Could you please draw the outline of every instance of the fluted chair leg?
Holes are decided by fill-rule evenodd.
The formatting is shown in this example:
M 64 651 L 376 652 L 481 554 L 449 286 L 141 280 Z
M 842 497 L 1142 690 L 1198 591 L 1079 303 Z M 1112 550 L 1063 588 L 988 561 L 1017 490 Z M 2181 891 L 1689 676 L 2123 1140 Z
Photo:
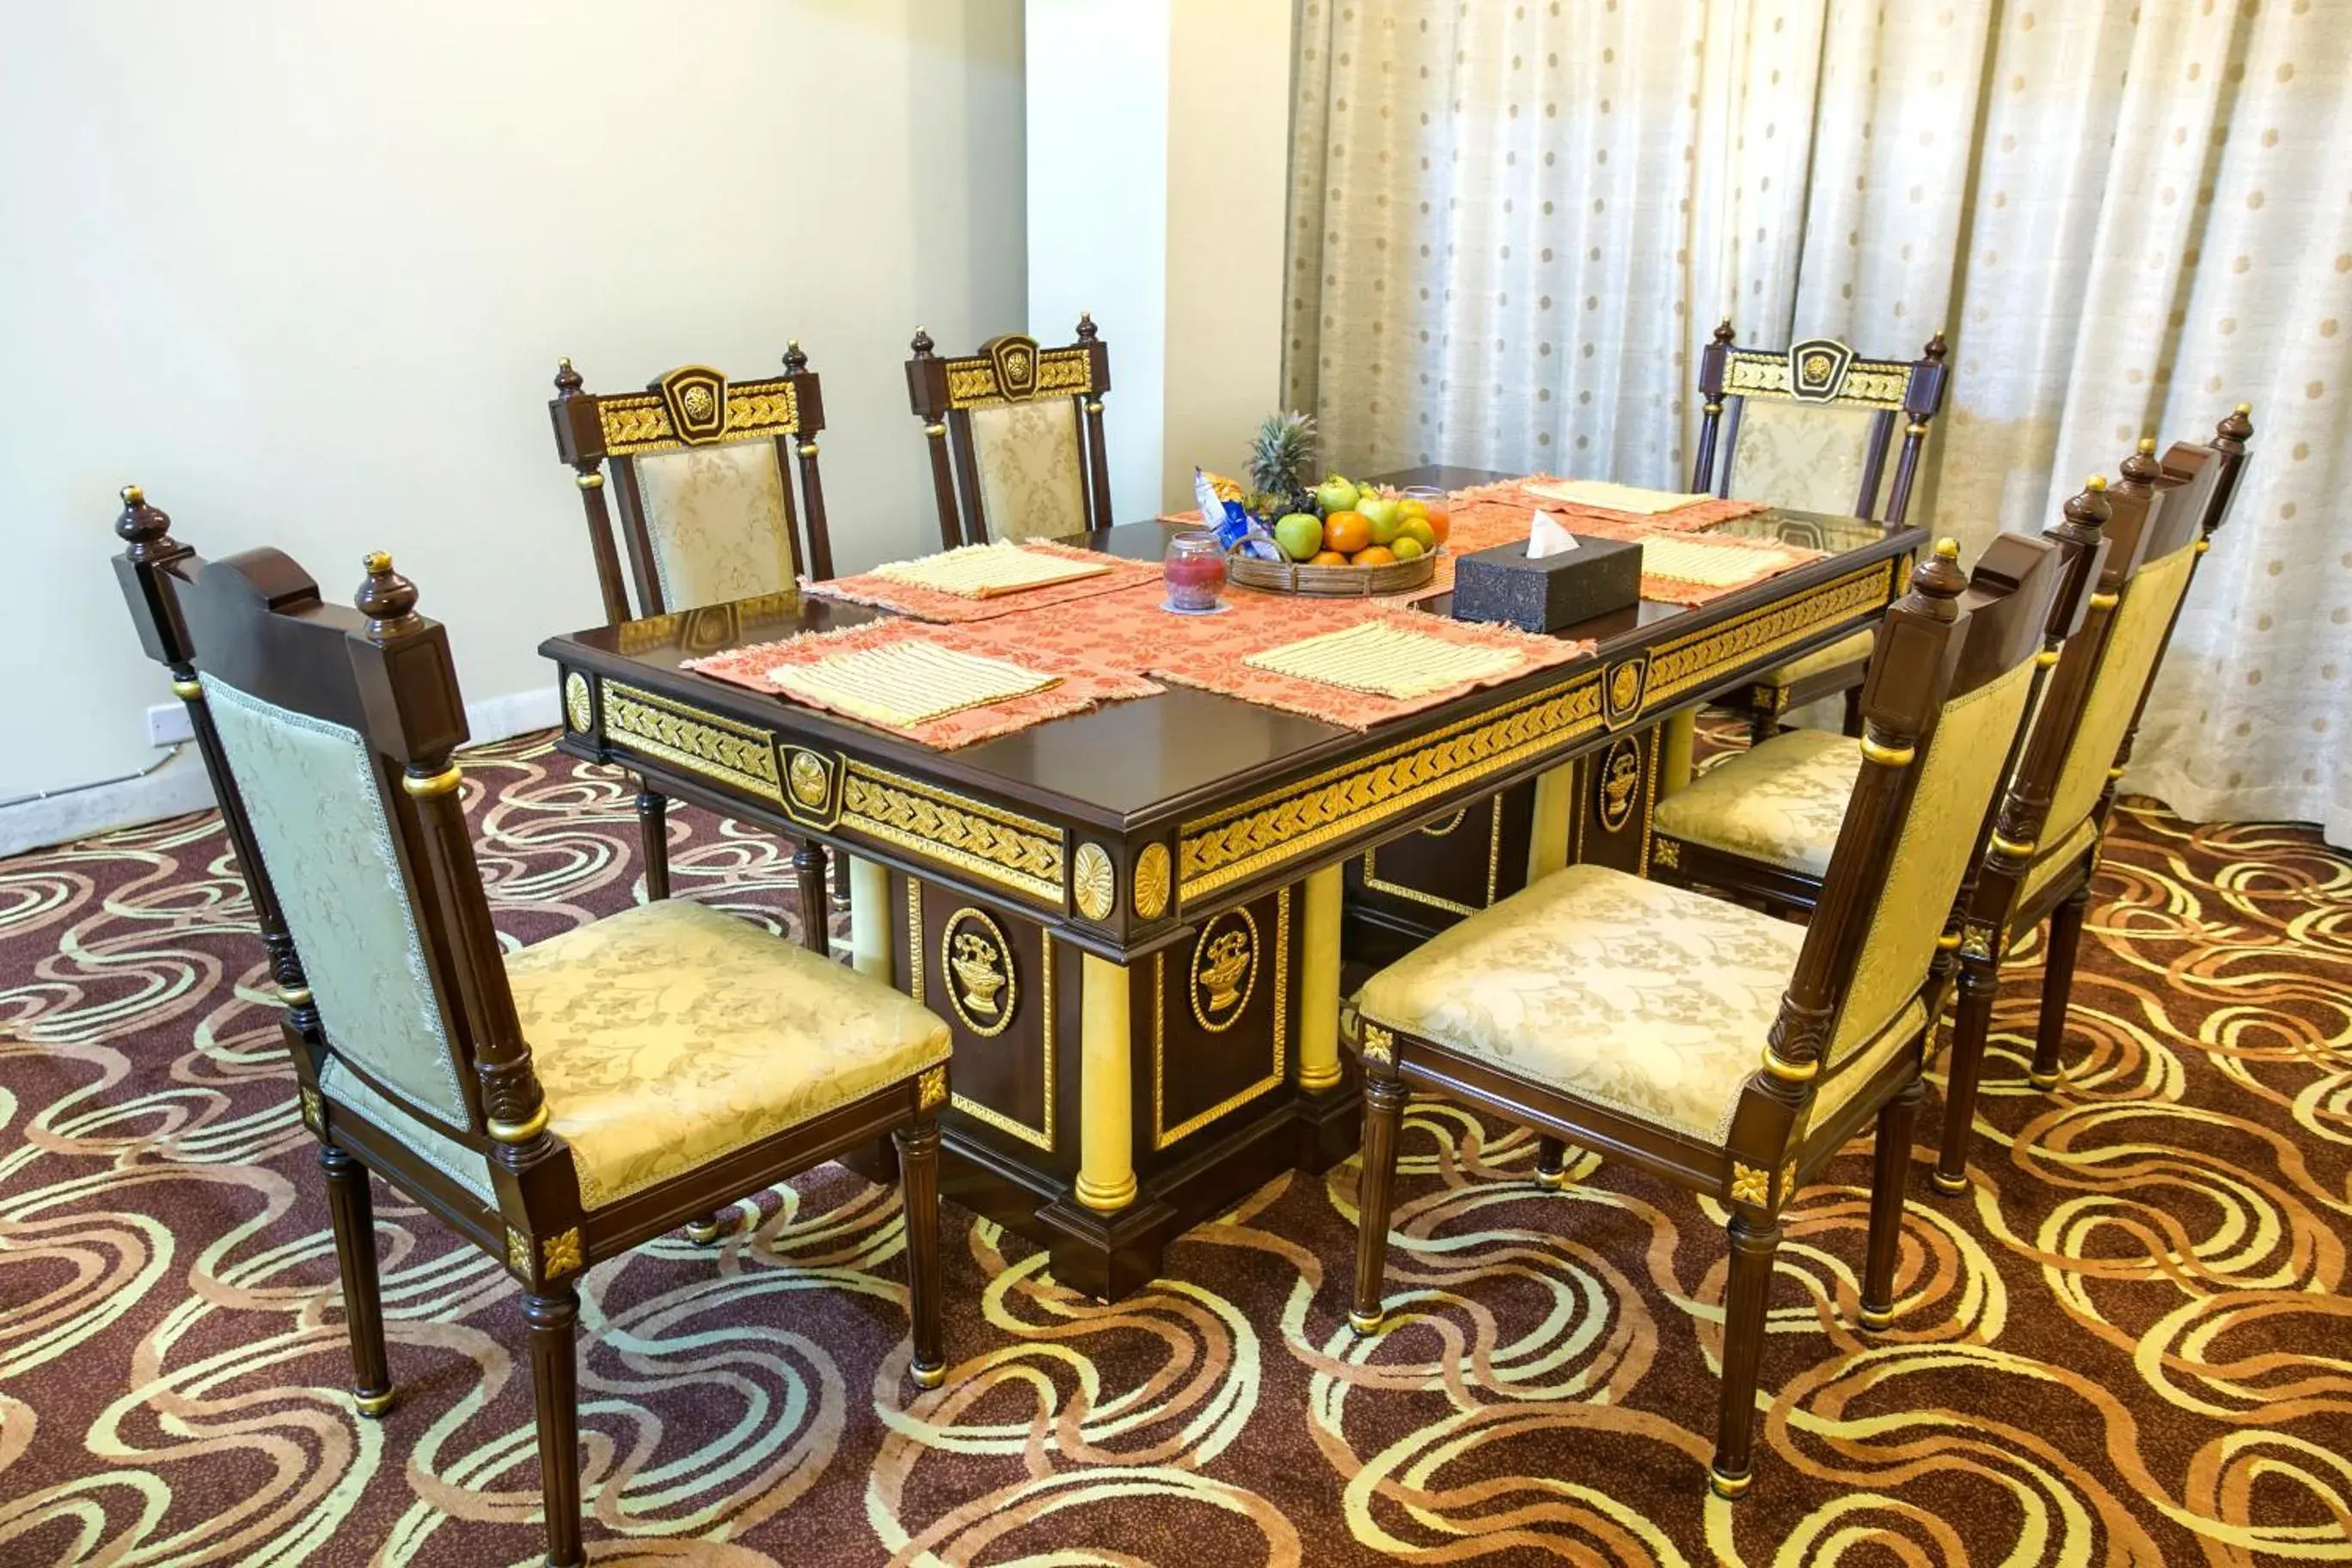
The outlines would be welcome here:
M 928 1115 L 912 1126 L 894 1131 L 892 1136 L 898 1151 L 907 1243 L 912 1348 L 910 1376 L 919 1388 L 937 1388 L 945 1381 L 946 1366 L 941 1345 L 941 1268 L 938 1190 L 938 1161 L 940 1139 L 936 1121 Z
M 1409 1092 L 1400 1079 L 1367 1075 L 1363 1093 L 1364 1114 L 1359 1189 L 1360 1215 L 1354 1305 L 1349 1313 L 1350 1325 L 1360 1335 L 1377 1332 L 1384 1321 L 1382 1288 L 1399 1132 Z
M 577 1375 L 575 1333 L 578 1305 L 576 1290 L 569 1284 L 551 1286 L 546 1293 L 522 1296 L 538 1430 L 548 1563 L 551 1568 L 570 1568 L 583 1563 L 577 1425 Z
M 670 895 L 670 870 L 667 834 L 667 797 L 643 787 L 635 798 L 645 857 L 645 878 L 648 900 L 667 900 Z
M 830 953 L 830 901 L 827 895 L 826 857 L 821 846 L 803 840 L 794 845 L 793 856 L 798 915 L 801 922 L 802 944 L 810 951 L 824 956 Z
M 1974 1135 L 1974 1110 L 1989 1036 L 1991 1013 L 1999 984 L 1998 963 L 1992 957 L 1962 956 L 1956 988 L 1955 1019 L 1947 1062 L 1948 1082 L 1937 1162 L 1929 1180 L 1934 1190 L 1948 1197 L 1968 1192 L 1967 1165 L 1969 1149 Z
M 1565 1159 L 1565 1140 L 1548 1136 L 1538 1137 L 1535 1173 L 1535 1178 L 1538 1184 L 1555 1190 L 1564 1187 L 1566 1184 Z
M 2062 1076 L 2062 1057 L 2072 986 L 2089 898 L 2088 881 L 2055 908 L 2050 916 L 2048 949 L 2034 1054 L 2029 1078 L 2033 1086 L 2045 1091 L 2056 1087 Z
M 1738 1214 L 1729 1221 L 1730 1266 L 1725 1309 L 1722 1390 L 1717 1452 L 1710 1470 L 1710 1486 L 1717 1495 L 1731 1500 L 1744 1495 L 1752 1480 L 1750 1455 L 1755 1420 L 1755 1403 L 1774 1256 L 1782 1235 L 1777 1221 Z
M 1844 689 L 1842 731 L 1848 736 L 1859 737 L 1863 732 L 1864 719 L 1863 700 L 1863 687 L 1858 684 Z
M 335 1243 L 353 1368 L 353 1400 L 360 1414 L 372 1417 L 380 1416 L 392 1407 L 396 1396 L 390 1376 L 383 1331 L 369 1172 L 363 1163 L 336 1145 L 321 1143 L 319 1162 L 326 1176 L 331 1220 Z
M 1885 1329 L 1894 1321 L 1893 1287 L 1916 1116 L 1923 1092 L 1922 1081 L 1916 1077 L 1883 1106 L 1878 1116 L 1867 1247 L 1858 1316 L 1864 1328 Z

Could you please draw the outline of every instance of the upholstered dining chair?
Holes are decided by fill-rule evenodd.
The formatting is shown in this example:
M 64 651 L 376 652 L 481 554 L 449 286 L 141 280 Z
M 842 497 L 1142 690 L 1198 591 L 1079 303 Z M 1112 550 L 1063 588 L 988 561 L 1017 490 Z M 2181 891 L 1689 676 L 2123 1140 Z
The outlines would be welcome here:
M 1929 423 L 1940 409 L 1948 381 L 1946 340 L 1936 332 L 1915 362 L 1863 359 L 1837 340 L 1811 338 L 1781 350 L 1736 346 L 1731 322 L 1725 321 L 1701 354 L 1702 421 L 1692 489 L 1729 497 L 1764 500 L 1780 507 L 1881 521 L 1893 528 L 1906 522 Z M 1866 629 L 1770 670 L 1719 703 L 1745 714 L 1759 742 L 1776 731 L 1783 713 L 1827 697 L 1845 695 L 1847 733 L 1859 733 L 1859 690 L 1872 647 Z
M 927 437 L 944 547 L 1003 539 L 1053 538 L 1113 525 L 1101 399 L 1109 387 L 1108 351 L 1090 315 L 1081 313 L 1071 345 L 1045 349 L 1025 334 L 993 337 L 970 357 L 940 358 L 928 331 L 918 329 L 906 368 L 911 405 Z
M 633 619 L 606 490 L 615 493 L 637 618 L 792 591 L 800 577 L 831 578 L 834 571 L 818 460 L 824 411 L 820 380 L 795 340 L 788 342 L 782 376 L 730 383 L 720 371 L 699 365 L 674 367 L 637 392 L 591 395 L 569 357 L 560 361 L 550 407 L 559 458 L 574 471 L 607 623 Z M 803 942 L 819 954 L 829 948 L 826 858 L 816 845 L 791 841 Z M 649 897 L 659 900 L 670 893 L 667 798 L 640 782 L 636 797 Z
M 1352 1032 L 1366 1080 L 1360 1231 L 1352 1327 L 1379 1332 L 1397 1136 L 1410 1089 L 1433 1090 L 1539 1132 L 1539 1171 L 1558 1171 L 1561 1142 L 1576 1142 L 1721 1201 L 1731 1211 L 1720 1415 L 1710 1486 L 1727 1499 L 1748 1489 L 1759 1354 L 1781 1212 L 1803 1181 L 1874 1116 L 1878 1143 L 1859 1316 L 1865 1327 L 1886 1327 L 1923 1052 L 1940 997 L 1932 965 L 2025 709 L 2036 648 L 2061 577 L 2057 551 L 2042 541 L 2002 534 L 1967 578 L 1945 540 L 1885 616 L 1865 689 L 1860 770 L 1817 913 L 1810 927 L 1595 865 L 1574 865 L 1469 918 L 1371 978 L 1355 997 Z
M 593 1264 L 887 1131 L 897 1140 L 906 1209 L 914 1381 L 941 1383 L 937 1208 L 937 1109 L 948 1100 L 949 1032 L 934 1016 L 887 986 L 691 900 L 655 901 L 510 953 L 502 953 L 478 877 L 451 750 L 467 736 L 444 628 L 415 613 L 416 591 L 381 553 L 369 557 L 354 610 L 323 601 L 313 580 L 285 554 L 264 549 L 205 564 L 170 537 L 168 518 L 126 491 L 118 570 L 143 641 L 185 701 L 263 931 L 305 1125 L 320 1140 L 361 1414 L 380 1416 L 394 1403 L 379 1296 L 369 1176 L 373 1171 L 500 1262 L 520 1286 L 538 1422 L 549 1563 L 583 1563 L 574 1338 L 580 1279 Z
M 2069 551 L 2079 576 L 2065 591 L 2080 627 L 2059 646 L 2056 624 L 2042 656 L 2031 733 L 2011 768 L 1988 849 L 1972 877 L 1965 921 L 1953 936 L 1959 978 L 1943 1125 L 1932 1184 L 1948 1196 L 1967 1192 L 1966 1162 L 2001 959 L 2011 946 L 2047 919 L 2050 929 L 2031 1082 L 2054 1089 L 2081 931 L 2104 831 L 2143 708 L 2197 565 L 2227 516 L 2253 429 L 2243 405 L 2221 421 L 2210 444 L 2178 443 L 2159 460 L 2149 439 L 2124 462 L 2116 487 L 2095 485 L 2070 500 L 2051 536 Z M 1655 875 L 1795 911 L 1817 900 L 1853 774 L 1831 736 L 1797 730 L 1718 765 L 1656 811 Z

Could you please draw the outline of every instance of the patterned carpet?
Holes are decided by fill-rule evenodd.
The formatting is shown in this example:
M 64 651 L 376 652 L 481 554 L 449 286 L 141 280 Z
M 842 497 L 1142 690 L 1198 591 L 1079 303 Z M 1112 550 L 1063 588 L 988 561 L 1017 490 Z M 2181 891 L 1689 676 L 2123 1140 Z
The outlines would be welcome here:
M 2021 1083 L 2039 948 L 2024 948 L 1998 1021 L 1971 1202 L 1915 1196 L 1906 1220 L 1895 1330 L 1876 1337 L 1852 1329 L 1868 1162 L 1852 1152 L 1796 1203 L 1778 1269 L 1756 1489 L 1736 1507 L 1706 1495 L 1725 1252 L 1718 1212 L 1586 1157 L 1564 1194 L 1534 1187 L 1530 1141 L 1434 1103 L 1410 1116 L 1390 1285 L 1414 1299 L 1401 1328 L 1362 1345 L 1344 1327 L 1354 1169 L 1277 1182 L 1173 1248 L 1169 1279 L 1112 1308 L 1058 1290 L 1034 1248 L 949 1208 L 949 1384 L 920 1397 L 907 1384 L 896 1198 L 835 1167 L 759 1200 L 756 1228 L 709 1252 L 675 1238 L 593 1269 L 583 1285 L 583 1452 L 598 1563 L 1110 1564 L 1604 1563 L 2266 1563 L 2352 1556 L 2352 1305 L 2344 1293 L 2352 1199 L 2352 864 L 2301 826 L 2190 826 L 2141 802 L 2121 813 L 2085 937 L 2067 1087 L 2043 1097 Z M 378 1186 L 384 1287 L 401 1405 L 380 1425 L 353 1415 L 327 1217 L 238 883 L 216 820 L 202 815 L 0 864 L 0 1563 L 517 1563 L 538 1558 L 536 1460 L 515 1288 L 491 1262 Z M 635 826 L 616 777 L 551 754 L 541 737 L 475 752 L 466 784 L 501 931 L 529 942 L 633 899 Z M 767 837 L 679 810 L 674 859 L 683 894 L 777 920 L 790 868 Z

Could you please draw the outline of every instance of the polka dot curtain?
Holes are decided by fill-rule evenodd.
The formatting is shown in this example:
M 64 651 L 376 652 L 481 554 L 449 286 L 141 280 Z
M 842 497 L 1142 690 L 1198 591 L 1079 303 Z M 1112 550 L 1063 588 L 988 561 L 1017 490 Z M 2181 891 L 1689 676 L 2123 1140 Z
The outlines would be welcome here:
M 2110 472 L 2138 435 L 2201 439 L 2236 402 L 2254 405 L 2255 458 L 2231 523 L 2201 572 L 2143 725 L 2129 783 L 2193 817 L 2316 819 L 2336 843 L 2352 843 L 2352 513 L 2341 500 L 2352 455 L 2352 0 L 2017 0 L 1937 5 L 1813 0 L 1300 1 L 1286 379 L 1291 402 L 1318 413 L 1333 465 L 1363 468 L 1432 460 L 1681 486 L 1696 434 L 1693 371 L 1706 332 L 1728 315 L 1747 342 L 1836 334 L 1867 353 L 1906 358 L 1942 327 L 1958 373 L 1921 490 L 1929 521 L 1977 549 L 2000 529 L 2037 530 L 2089 471 Z

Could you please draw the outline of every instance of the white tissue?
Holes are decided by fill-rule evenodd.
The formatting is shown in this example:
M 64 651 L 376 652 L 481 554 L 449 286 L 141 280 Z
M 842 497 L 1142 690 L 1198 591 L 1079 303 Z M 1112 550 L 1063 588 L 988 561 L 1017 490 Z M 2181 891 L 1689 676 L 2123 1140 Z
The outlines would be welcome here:
M 1556 518 L 1538 509 L 1532 515 L 1527 559 L 1540 559 L 1579 548 L 1578 541 Z

